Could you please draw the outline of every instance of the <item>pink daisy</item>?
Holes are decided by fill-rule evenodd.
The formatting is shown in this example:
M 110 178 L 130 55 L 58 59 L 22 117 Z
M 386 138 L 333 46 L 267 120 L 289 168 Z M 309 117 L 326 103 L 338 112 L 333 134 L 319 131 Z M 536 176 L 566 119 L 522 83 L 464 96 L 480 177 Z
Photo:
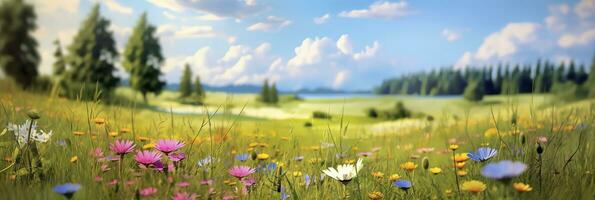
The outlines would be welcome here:
M 232 176 L 237 177 L 235 178 L 241 179 L 250 175 L 255 172 L 255 169 L 251 168 L 247 166 L 235 166 L 228 170 L 228 173 Z
M 157 193 L 157 188 L 151 187 L 147 187 L 149 188 L 144 188 L 139 190 L 139 194 L 142 196 L 147 196 Z
M 173 196 L 172 200 L 195 200 L 197 197 L 197 195 L 193 193 L 180 192 L 182 193 L 178 193 Z
M 128 140 L 117 140 L 109 146 L 110 150 L 114 152 L 119 155 L 123 155 L 129 153 L 133 151 L 135 146 L 132 141 Z
M 134 158 L 138 163 L 143 165 L 146 166 L 153 164 L 159 161 L 160 161 L 161 157 L 162 156 L 160 152 L 154 151 L 144 150 L 146 151 L 138 151 Z
M 168 154 L 177 150 L 183 147 L 184 145 L 184 143 L 180 141 L 176 140 L 166 140 L 160 139 L 162 140 L 158 140 L 154 148 L 166 154 Z

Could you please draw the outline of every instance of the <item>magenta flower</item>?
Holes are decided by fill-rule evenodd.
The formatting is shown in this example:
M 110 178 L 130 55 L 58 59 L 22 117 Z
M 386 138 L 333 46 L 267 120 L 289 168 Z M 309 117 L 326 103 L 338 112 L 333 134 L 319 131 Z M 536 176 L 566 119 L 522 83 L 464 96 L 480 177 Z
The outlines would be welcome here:
M 230 169 L 229 169 L 228 173 L 232 176 L 237 177 L 235 178 L 241 179 L 250 175 L 255 172 L 255 169 L 253 169 L 247 166 L 235 166 Z
M 156 149 L 166 154 L 168 154 L 177 150 L 183 147 L 184 145 L 184 143 L 180 141 L 176 140 L 164 140 L 162 139 L 156 142 L 158 143 L 155 145 L 155 149 Z
M 147 187 L 149 188 L 144 188 L 139 190 L 139 194 L 142 196 L 147 196 L 157 193 L 157 188 L 151 187 Z
M 178 193 L 173 196 L 172 200 L 195 200 L 197 197 L 197 195 L 193 193 L 180 192 L 182 193 Z
M 181 161 L 185 159 L 185 154 L 183 153 L 171 153 L 173 154 L 169 154 L 168 157 L 171 160 L 175 162 L 177 162 Z
M 132 141 L 128 140 L 117 140 L 109 146 L 110 150 L 114 152 L 119 155 L 123 155 L 129 153 L 133 151 L 135 146 Z
M 161 157 L 162 156 L 160 152 L 154 151 L 144 150 L 146 151 L 138 151 L 134 158 L 138 163 L 143 165 L 146 166 L 153 164 L 159 161 L 160 161 Z

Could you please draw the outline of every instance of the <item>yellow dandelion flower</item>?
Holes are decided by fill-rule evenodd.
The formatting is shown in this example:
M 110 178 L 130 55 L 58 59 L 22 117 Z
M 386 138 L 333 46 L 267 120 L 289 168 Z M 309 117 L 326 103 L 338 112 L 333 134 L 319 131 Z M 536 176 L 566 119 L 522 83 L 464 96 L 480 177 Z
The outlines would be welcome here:
M 260 160 L 266 160 L 270 157 L 269 154 L 263 153 L 261 153 L 257 155 L 257 159 Z
M 342 163 L 347 164 L 354 164 L 355 162 L 355 160 L 353 159 L 347 159 Z
M 417 164 L 416 164 L 412 162 L 406 162 L 402 164 L 401 163 L 400 167 L 405 170 L 410 172 L 414 171 L 417 167 Z
M 521 193 L 525 192 L 529 192 L 532 191 L 533 188 L 528 184 L 523 183 L 519 182 L 517 183 L 513 183 L 513 187 L 516 191 Z
M 467 153 L 458 153 L 460 154 L 455 154 L 453 158 L 454 161 L 457 162 L 464 162 L 468 160 L 470 158 L 467 155 Z
M 114 131 L 110 132 L 109 131 L 109 136 L 114 137 L 116 137 L 120 134 L 118 132 Z
M 85 135 L 85 132 L 79 131 L 75 131 L 72 133 L 76 136 L 80 136 Z
M 459 169 L 463 169 L 465 166 L 466 162 L 457 162 L 455 165 L 456 168 Z
M 322 159 L 320 158 L 312 158 L 307 161 L 311 164 L 316 164 L 322 161 Z
M 463 177 L 467 175 L 467 171 L 463 170 L 458 170 L 457 173 L 458 176 Z
M 94 121 L 95 124 L 98 125 L 102 125 L 106 123 L 106 120 L 102 118 L 95 118 Z
M 472 181 L 466 181 L 461 185 L 461 189 L 464 191 L 475 193 L 478 193 L 483 191 L 486 189 L 486 185 L 483 182 L 475 180 L 470 180 Z
M 459 146 L 455 144 L 451 144 L 449 147 L 450 150 L 454 151 L 458 149 L 459 147 Z
M 302 176 L 302 172 L 298 171 L 294 171 L 293 174 L 294 177 L 301 177 Z
M 141 142 L 149 141 L 151 139 L 149 137 L 139 136 L 136 138 Z
M 130 133 L 131 131 L 131 129 L 129 128 L 122 128 L 118 131 L 121 133 Z
M 259 144 L 258 142 L 253 142 L 249 144 L 248 147 L 253 148 L 257 147 Z
M 144 145 L 141 147 L 145 150 L 153 149 L 155 146 L 155 144 L 153 143 L 149 143 Z
M 393 182 L 400 179 L 401 177 L 401 176 L 397 174 L 393 174 L 389 176 L 389 180 L 392 182 Z
M 77 156 L 73 156 L 72 158 L 71 156 L 70 162 L 73 163 L 77 162 L 78 161 L 78 157 Z
M 431 172 L 431 173 L 436 175 L 437 174 L 441 173 L 442 171 L 442 169 L 438 167 L 433 167 L 428 170 Z
M 383 173 L 379 171 L 375 171 L 377 172 L 373 172 L 372 175 L 374 177 L 379 178 L 383 178 L 384 177 L 384 173 Z
M 449 189 L 446 189 L 444 193 L 445 193 L 446 196 L 452 196 L 453 194 L 453 190 Z
M 383 194 L 381 192 L 377 191 L 372 191 L 374 192 L 369 192 L 368 194 L 368 198 L 372 200 L 376 200 L 381 199 L 383 198 Z
M 487 129 L 484 133 L 484 136 L 490 138 L 488 137 L 493 137 L 498 135 L 498 130 L 495 128 L 491 128 Z

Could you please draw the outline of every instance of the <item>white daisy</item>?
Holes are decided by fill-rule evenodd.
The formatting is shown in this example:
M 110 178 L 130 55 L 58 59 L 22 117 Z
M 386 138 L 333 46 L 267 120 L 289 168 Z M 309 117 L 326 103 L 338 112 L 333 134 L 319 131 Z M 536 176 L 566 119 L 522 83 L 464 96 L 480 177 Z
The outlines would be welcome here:
M 27 120 L 24 124 L 21 125 L 9 123 L 7 129 L 10 131 L 14 132 L 15 136 L 15 138 L 17 142 L 21 148 L 25 146 L 29 141 L 28 142 L 29 136 L 29 129 L 31 126 L 30 136 L 31 140 L 43 143 L 47 142 L 49 140 L 53 133 L 52 131 L 46 132 L 42 130 L 37 130 L 37 122 L 32 122 L 31 120 Z M 33 123 L 32 125 L 30 124 Z
M 351 164 L 348 164 L 338 165 L 336 169 L 332 167 L 330 167 L 326 170 L 322 170 L 324 174 L 328 176 L 345 184 L 347 183 L 357 176 L 357 174 L 361 169 L 363 166 L 362 159 L 358 159 L 358 160 L 355 165 Z

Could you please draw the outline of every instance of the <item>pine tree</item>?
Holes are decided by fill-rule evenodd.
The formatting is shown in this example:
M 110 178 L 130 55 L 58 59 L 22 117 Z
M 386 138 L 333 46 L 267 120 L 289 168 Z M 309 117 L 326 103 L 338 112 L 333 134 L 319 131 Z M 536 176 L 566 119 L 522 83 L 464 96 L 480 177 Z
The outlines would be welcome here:
M 566 74 L 566 80 L 571 81 L 576 81 L 576 73 L 575 64 L 573 60 L 571 60 L 569 64 L 567 73 Z
M 262 87 L 260 99 L 261 102 L 268 103 L 270 102 L 270 90 L 268 82 L 269 81 L 265 79 Z
M 112 33 L 109 29 L 110 21 L 101 16 L 99 5 L 95 5 L 88 17 L 84 20 L 80 29 L 76 35 L 72 43 L 68 48 L 69 53 L 66 58 L 69 68 L 64 74 L 63 85 L 68 96 L 75 97 L 81 90 L 81 86 L 84 86 L 83 91 L 85 92 L 81 98 L 92 98 L 96 88 L 101 90 L 101 94 L 109 95 L 119 82 L 119 78 L 114 75 L 116 69 L 114 64 L 118 57 L 114 38 Z
M 275 83 L 274 82 L 271 86 L 270 91 L 270 103 L 278 103 L 279 99 L 278 95 L 278 91 Z
M 589 88 L 589 97 L 595 97 L 595 55 L 594 55 L 591 62 L 591 68 L 590 66 L 589 76 L 587 81 L 585 84 L 586 88 Z
M 544 74 L 541 65 L 541 60 L 540 58 L 537 62 L 535 69 L 534 78 L 535 82 L 534 91 L 537 93 L 541 93 L 545 92 Z
M 544 63 L 543 80 L 543 92 L 550 92 L 553 82 L 553 76 L 554 72 L 553 66 L 550 62 L 546 60 Z
M 36 28 L 36 15 L 33 6 L 24 2 L 23 0 L 9 0 L 0 2 L 0 67 L 2 67 L 6 75 L 11 77 L 24 89 L 31 87 L 38 75 L 37 67 L 40 61 L 40 57 L 37 49 L 38 43 L 32 35 L 32 33 Z
M 578 71 L 576 75 L 575 82 L 580 85 L 584 83 L 588 78 L 588 75 L 585 70 L 586 70 L 584 64 L 581 64 L 579 67 Z
M 557 69 L 554 71 L 553 78 L 553 84 L 556 84 L 565 82 L 565 78 L 564 74 L 565 70 L 565 66 L 564 62 L 561 62 Z
M 206 97 L 205 92 L 202 86 L 200 79 L 201 78 L 197 75 L 195 79 L 193 90 L 194 90 L 194 94 L 196 98 L 199 102 L 200 103 L 202 103 L 205 97 Z
M 143 13 L 133 31 L 124 51 L 123 65 L 125 69 L 130 75 L 130 84 L 133 89 L 141 93 L 146 104 L 147 101 L 147 93 L 153 93 L 159 95 L 165 85 L 164 81 L 159 80 L 161 73 L 160 68 L 164 59 L 161 52 L 161 47 L 156 36 L 156 28 L 148 23 L 146 13 Z
M 185 64 L 181 79 L 179 87 L 180 97 L 188 97 L 191 95 L 192 91 L 192 72 L 190 67 L 189 64 Z
M 471 80 L 467 86 L 464 91 L 464 98 L 469 101 L 476 102 L 480 101 L 482 100 L 485 93 L 483 83 L 482 81 L 473 79 L 474 80 Z
M 66 71 L 66 62 L 63 55 L 61 45 L 59 40 L 55 40 L 54 43 L 54 44 L 56 47 L 56 49 L 54 53 L 54 58 L 55 60 L 53 64 L 53 75 L 59 77 Z

